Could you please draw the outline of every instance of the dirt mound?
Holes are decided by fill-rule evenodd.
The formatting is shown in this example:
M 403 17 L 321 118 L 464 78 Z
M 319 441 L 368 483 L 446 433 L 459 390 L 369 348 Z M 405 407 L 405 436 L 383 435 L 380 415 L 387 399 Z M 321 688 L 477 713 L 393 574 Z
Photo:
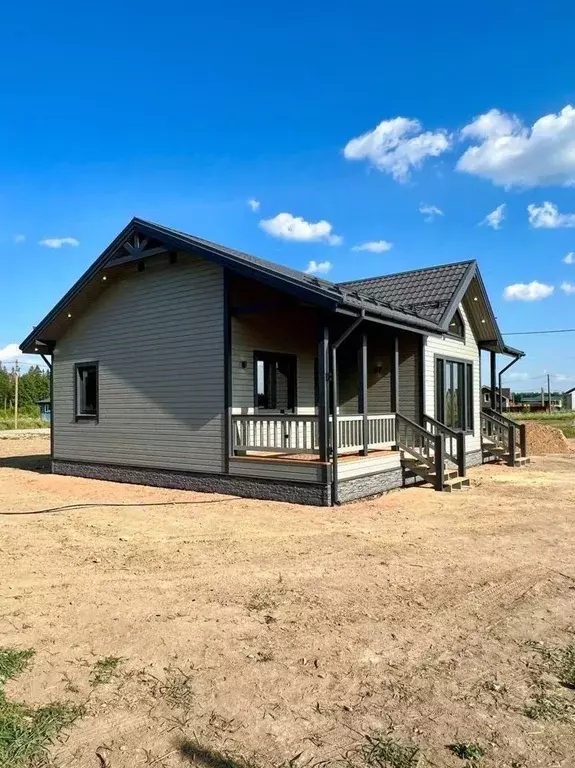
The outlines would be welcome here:
M 562 453 L 570 453 L 573 449 L 569 442 L 560 429 L 545 425 L 526 422 L 527 434 L 527 451 L 528 455 L 536 455 Z

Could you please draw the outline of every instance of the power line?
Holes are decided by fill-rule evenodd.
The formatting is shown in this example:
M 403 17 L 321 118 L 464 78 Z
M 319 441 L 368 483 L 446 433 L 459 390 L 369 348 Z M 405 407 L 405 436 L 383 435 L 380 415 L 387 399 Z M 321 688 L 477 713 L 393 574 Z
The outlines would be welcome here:
M 559 329 L 551 330 L 531 331 L 517 332 L 513 332 L 501 333 L 505 336 L 512 335 L 538 335 L 543 334 L 564 333 L 575 332 L 575 328 L 570 329 Z

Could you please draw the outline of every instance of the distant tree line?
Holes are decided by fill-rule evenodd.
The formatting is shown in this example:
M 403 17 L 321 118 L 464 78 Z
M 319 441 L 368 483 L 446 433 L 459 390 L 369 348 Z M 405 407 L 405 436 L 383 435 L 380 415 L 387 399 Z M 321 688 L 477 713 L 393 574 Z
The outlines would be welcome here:
M 29 409 L 35 405 L 36 401 L 50 397 L 50 375 L 48 371 L 41 369 L 38 365 L 30 366 L 28 372 L 19 374 L 19 409 Z M 0 406 L 4 411 L 13 409 L 15 402 L 15 375 L 13 370 L 0 365 Z

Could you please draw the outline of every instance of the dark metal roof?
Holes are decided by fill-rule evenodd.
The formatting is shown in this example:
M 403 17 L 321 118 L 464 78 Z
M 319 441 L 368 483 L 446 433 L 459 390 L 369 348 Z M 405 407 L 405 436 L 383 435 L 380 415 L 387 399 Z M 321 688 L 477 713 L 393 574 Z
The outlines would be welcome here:
M 113 264 L 127 261 L 116 257 L 134 234 L 154 238 L 171 251 L 191 253 L 235 272 L 294 295 L 299 299 L 326 309 L 355 315 L 363 314 L 367 319 L 424 334 L 445 334 L 456 309 L 466 297 L 465 310 L 476 328 L 478 342 L 483 346 L 507 354 L 523 354 L 505 347 L 475 261 L 467 261 L 362 280 L 336 284 L 273 262 L 135 217 L 19 346 L 25 352 L 45 351 L 59 338 L 68 313 L 96 299 L 103 289 L 102 272 Z M 470 285 L 474 300 L 468 296 Z
M 350 290 L 356 290 L 379 301 L 387 301 L 398 307 L 414 311 L 432 321 L 442 325 L 453 298 L 466 275 L 476 266 L 474 260 L 456 263 L 348 282 L 338 284 L 343 288 Z

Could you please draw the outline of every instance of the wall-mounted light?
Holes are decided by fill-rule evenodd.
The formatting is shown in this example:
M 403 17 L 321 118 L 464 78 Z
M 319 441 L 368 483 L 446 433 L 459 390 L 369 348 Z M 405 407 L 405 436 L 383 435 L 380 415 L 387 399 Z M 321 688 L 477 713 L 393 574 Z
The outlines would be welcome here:
M 107 280 L 107 276 L 105 274 L 102 278 L 103 281 L 106 281 Z
M 474 301 L 478 301 L 478 297 L 474 297 Z
M 247 362 L 246 360 L 242 360 L 241 363 L 241 367 L 242 369 L 246 369 L 247 367 Z
M 374 372 L 377 374 L 381 374 L 383 369 L 383 366 L 381 362 L 377 362 L 375 365 Z
M 487 320 L 483 319 L 480 321 L 484 324 L 487 322 L 485 321 Z
M 72 317 L 71 313 L 67 313 L 67 317 L 70 318 Z

